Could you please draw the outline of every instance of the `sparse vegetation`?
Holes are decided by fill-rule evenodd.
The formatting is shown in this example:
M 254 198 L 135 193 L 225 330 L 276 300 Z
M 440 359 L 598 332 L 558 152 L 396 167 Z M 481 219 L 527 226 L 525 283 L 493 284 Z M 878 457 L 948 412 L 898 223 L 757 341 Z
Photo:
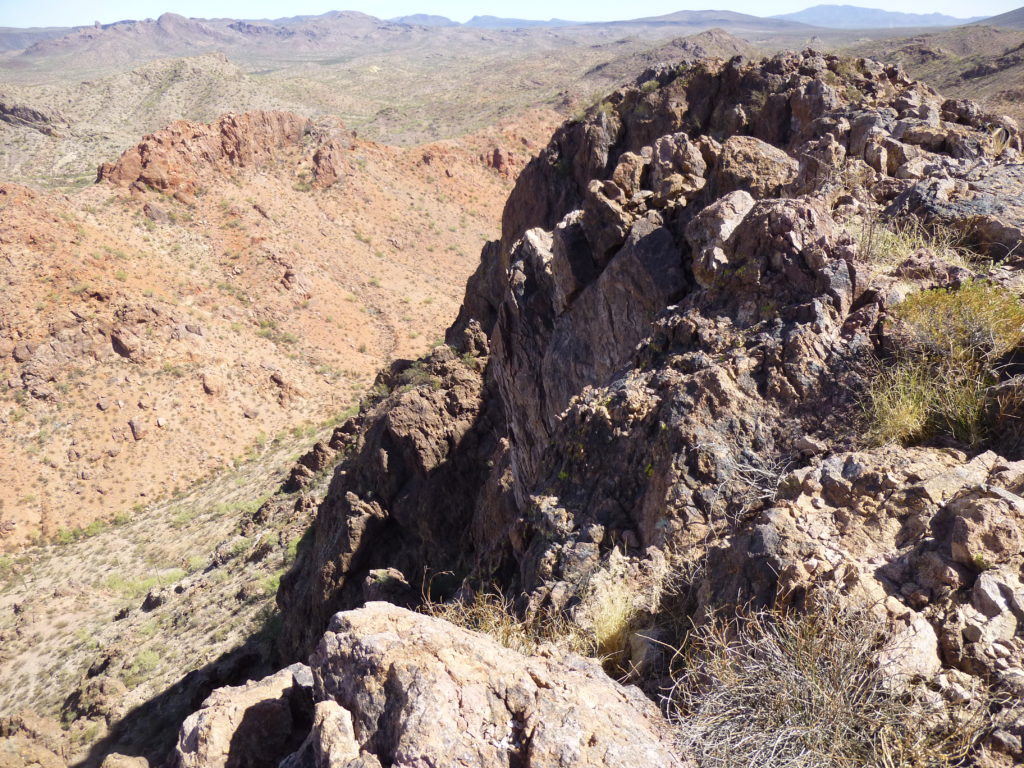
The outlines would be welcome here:
M 550 645 L 599 660 L 609 674 L 618 679 L 634 678 L 636 671 L 632 667 L 629 655 L 632 639 L 642 633 L 642 621 L 648 618 L 647 609 L 654 594 L 661 591 L 668 573 L 655 578 L 649 573 L 639 582 L 626 576 L 610 564 L 591 576 L 587 584 L 581 587 L 579 604 L 563 610 L 547 606 L 524 613 L 519 610 L 514 600 L 494 587 L 480 589 L 467 601 L 436 602 L 425 594 L 422 611 L 465 628 L 487 634 L 504 646 L 526 654 L 536 653 L 541 646 Z
M 155 672 L 160 665 L 161 660 L 159 655 L 153 649 L 146 649 L 139 652 L 135 657 L 131 665 L 126 671 L 123 677 L 123 681 L 128 688 L 132 689 L 144 682 Z
M 499 592 L 483 590 L 475 593 L 470 601 L 437 602 L 427 599 L 422 610 L 429 615 L 443 619 L 463 628 L 486 634 L 505 647 L 526 654 L 535 653 L 544 644 L 561 645 L 575 652 L 587 654 L 593 653 L 595 644 L 565 613 L 554 611 L 539 611 L 526 618 L 519 618 L 513 600 Z
M 938 225 L 927 227 L 915 218 L 904 218 L 896 220 L 887 220 L 876 214 L 868 214 L 853 222 L 851 229 L 856 238 L 861 259 L 875 269 L 889 269 L 903 262 L 917 252 L 926 251 L 953 265 L 974 269 L 984 266 L 985 260 L 963 247 L 961 235 L 951 228 Z M 843 178 L 841 182 L 848 187 L 863 186 L 863 180 Z M 850 173 L 844 166 L 843 173 Z
M 984 438 L 983 415 L 987 389 L 998 380 L 996 367 L 1000 358 L 1024 339 L 1024 305 L 1008 291 L 983 281 L 971 281 L 957 290 L 934 290 L 921 292 L 910 297 L 894 311 L 899 349 L 890 365 L 881 367 L 868 387 L 867 402 L 873 440 L 882 443 L 890 441 L 909 443 L 944 434 L 974 446 Z
M 987 721 L 985 701 L 969 705 L 936 704 L 887 665 L 878 663 L 880 650 L 898 648 L 895 640 L 867 609 L 843 607 L 837 597 L 822 595 L 813 608 L 805 612 L 741 610 L 732 620 L 718 615 L 691 633 L 688 645 L 676 658 L 678 666 L 666 704 L 685 751 L 695 756 L 705 768 L 730 768 L 741 765 L 774 768 L 886 768 L 913 766 L 924 768 L 952 768 L 958 766 L 980 736 Z

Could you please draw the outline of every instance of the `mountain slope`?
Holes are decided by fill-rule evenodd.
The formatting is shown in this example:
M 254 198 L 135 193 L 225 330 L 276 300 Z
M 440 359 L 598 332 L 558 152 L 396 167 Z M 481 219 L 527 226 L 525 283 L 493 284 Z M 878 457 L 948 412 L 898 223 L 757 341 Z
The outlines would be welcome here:
M 22 50 L 42 41 L 59 38 L 73 32 L 73 28 L 68 27 L 38 28 L 22 28 L 0 27 L 0 52 Z
M 542 20 L 533 20 L 499 17 L 487 15 L 476 15 L 462 25 L 469 28 L 488 29 L 519 29 L 564 27 L 576 25 L 580 22 L 567 21 L 558 19 Z
M 951 96 L 974 99 L 984 104 L 987 109 L 1009 115 L 1024 121 L 1024 89 L 1020 86 L 1024 79 L 1024 30 L 984 25 L 969 25 L 930 34 L 857 45 L 849 52 L 901 64 L 916 77 L 925 78 Z
M 757 17 L 753 15 L 730 11 L 708 10 L 685 10 L 663 15 L 609 23 L 613 25 L 635 25 L 648 24 L 668 26 L 673 25 L 704 28 L 720 27 L 731 31 L 735 29 L 781 32 L 813 31 L 809 25 L 784 19 Z
M 1024 7 L 1022 7 L 997 16 L 987 18 L 977 23 L 999 27 L 1024 28 Z
M 823 4 L 814 6 L 798 12 L 778 15 L 772 18 L 784 19 L 821 27 L 843 29 L 861 29 L 911 27 L 954 26 L 977 21 L 983 17 L 965 18 L 958 18 L 936 13 L 926 14 L 904 13 L 872 8 L 866 8 L 850 5 L 837 5 Z

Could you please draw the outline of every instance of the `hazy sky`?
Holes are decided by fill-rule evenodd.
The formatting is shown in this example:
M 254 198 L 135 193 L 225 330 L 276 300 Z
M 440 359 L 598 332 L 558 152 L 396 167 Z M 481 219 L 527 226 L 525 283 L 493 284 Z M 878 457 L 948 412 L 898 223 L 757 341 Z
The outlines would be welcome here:
M 819 0 L 669 0 L 636 0 L 630 3 L 583 0 L 386 0 L 382 2 L 368 2 L 364 0 L 0 0 L 0 26 L 66 26 L 155 17 L 166 11 L 197 17 L 274 18 L 304 14 L 317 14 L 332 10 L 358 10 L 382 18 L 415 13 L 435 13 L 463 22 L 476 14 L 545 19 L 555 17 L 575 20 L 596 21 L 656 15 L 687 9 L 717 8 L 759 15 L 791 12 L 816 4 Z M 1019 7 L 1024 0 L 977 0 L 967 3 L 962 0 L 902 0 L 898 3 L 869 0 L 847 0 L 850 4 L 919 13 L 939 12 L 960 17 L 994 15 Z

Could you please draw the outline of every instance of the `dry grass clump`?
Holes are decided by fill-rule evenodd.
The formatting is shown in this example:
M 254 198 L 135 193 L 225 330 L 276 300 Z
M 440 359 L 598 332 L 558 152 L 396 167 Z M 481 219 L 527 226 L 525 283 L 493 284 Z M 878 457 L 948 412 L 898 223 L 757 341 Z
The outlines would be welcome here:
M 542 646 L 551 644 L 563 646 L 582 655 L 594 655 L 596 643 L 565 612 L 552 610 L 538 611 L 523 618 L 518 615 L 513 599 L 496 591 L 477 591 L 471 599 L 442 602 L 427 600 L 421 609 L 426 614 L 449 622 L 460 627 L 487 635 L 505 647 L 527 655 L 535 654 Z
M 869 214 L 854 220 L 851 230 L 857 241 L 860 257 L 875 268 L 885 270 L 895 267 L 921 250 L 928 250 L 950 264 L 970 268 L 977 265 L 979 257 L 963 247 L 961 234 L 948 227 L 934 226 L 926 227 L 916 218 L 885 220 L 877 215 Z
M 668 580 L 673 574 L 665 563 L 646 564 L 639 572 L 626 572 L 623 558 L 613 556 L 579 591 L 578 600 L 568 607 L 558 608 L 548 605 L 519 613 L 513 599 L 495 589 L 477 591 L 469 598 L 437 603 L 425 596 L 421 611 L 467 629 L 488 635 L 504 646 L 528 655 L 536 653 L 542 646 L 552 645 L 564 650 L 600 660 L 605 670 L 616 679 L 636 679 L 641 672 L 644 650 L 645 622 L 655 613 Z
M 688 647 L 681 657 L 685 662 L 666 701 L 670 718 L 677 728 L 683 751 L 694 756 L 704 768 L 951 768 L 960 764 L 977 740 L 986 721 L 984 706 L 929 704 L 893 679 L 893 672 L 877 662 L 879 652 L 889 646 L 892 640 L 868 611 L 843 608 L 837 598 L 829 598 L 814 612 L 745 611 L 730 619 L 716 617 L 692 633 Z
M 973 446 L 984 438 L 984 411 L 986 392 L 997 380 L 997 361 L 1024 340 L 1024 308 L 1019 299 L 1003 289 L 983 281 L 972 281 L 955 290 L 931 290 L 912 295 L 894 311 L 900 350 L 893 365 L 879 370 L 867 390 L 867 407 L 872 427 L 869 435 L 876 441 L 908 443 L 946 434 Z

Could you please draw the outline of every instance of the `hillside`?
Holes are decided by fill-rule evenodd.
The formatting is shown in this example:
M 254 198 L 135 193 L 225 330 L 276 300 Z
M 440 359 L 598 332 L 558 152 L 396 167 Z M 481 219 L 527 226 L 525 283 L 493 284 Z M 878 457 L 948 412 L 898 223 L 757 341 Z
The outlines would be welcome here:
M 1024 103 L 1021 83 L 1024 76 L 1024 32 L 1008 28 L 973 25 L 950 30 L 912 37 L 861 44 L 848 50 L 852 53 L 898 62 L 916 77 L 925 78 L 950 95 L 978 100 L 989 109 L 1013 116 L 1018 120 L 1024 120 Z
M 59 38 L 71 33 L 74 29 L 67 27 L 33 28 L 22 28 L 0 27 L 0 52 L 11 51 L 19 51 L 27 48 L 41 41 Z
M 289 473 L 269 471 L 278 440 L 250 463 L 155 507 L 151 524 L 135 518 L 11 560 L 5 587 L 3 693 L 10 702 L 42 671 L 57 685 L 30 687 L 33 706 L 68 723 L 66 735 L 27 715 L 6 722 L 12 750 L 56 762 L 61 754 L 96 766 L 133 760 L 211 768 L 249 759 L 253 765 L 452 765 L 622 768 L 761 763 L 778 752 L 819 763 L 882 764 L 896 752 L 946 764 L 996 768 L 1022 760 L 1020 617 L 1024 487 L 1016 365 L 1021 344 L 1022 140 L 1015 125 L 964 100 L 949 100 L 894 67 L 807 52 L 754 61 L 709 60 L 653 68 L 564 124 L 519 174 L 501 213 L 501 233 L 483 247 L 442 345 L 383 367 L 358 414 L 324 431 Z M 250 221 L 241 200 L 205 205 L 207 176 L 177 160 L 209 156 L 219 126 L 186 130 L 201 137 L 197 146 L 156 135 L 103 169 L 98 194 L 116 194 L 124 207 L 191 205 L 211 222 Z M 325 134 L 289 150 L 289 116 L 244 118 L 283 141 L 236 145 L 214 166 L 239 178 L 215 189 L 242 196 L 286 170 L 314 186 L 329 178 Z M 277 190 L 269 220 L 295 221 L 303 199 L 317 200 L 332 241 L 333 193 L 386 194 L 387 167 L 412 158 L 337 134 L 346 163 L 342 188 Z M 475 173 L 453 146 L 404 176 L 442 185 Z M 930 237 L 920 225 L 963 232 L 956 244 Z M 203 543 L 194 561 L 177 531 L 193 532 Z M 72 585 L 55 576 L 76 561 L 87 565 Z M 284 285 L 289 321 L 307 311 Z M 456 243 L 466 225 L 455 221 L 437 235 Z M 245 278 L 260 265 L 245 253 L 237 262 Z M 127 576 L 104 578 L 104 557 Z M 780 711 L 809 727 L 778 726 Z M 374 183 L 360 186 L 360 155 Z M 257 325 L 273 338 L 289 328 Z M 676 647 L 700 649 L 680 661 Z M 324 259 L 306 277 L 332 269 Z
M 424 14 L 385 20 L 350 11 L 257 20 L 163 17 L 73 29 L 24 31 L 25 48 L 0 55 L 0 768 L 1010 768 L 1024 763 L 1024 135 L 1020 127 L 1024 31 L 1008 27 L 837 29 L 725 11 L 688 11 L 600 24 L 479 17 L 465 26 Z
M 291 113 L 251 113 L 205 126 L 174 124 L 102 171 L 105 181 L 67 197 L 4 183 L 1 274 L 6 290 L 0 298 L 0 446 L 9 459 L 0 467 L 0 497 L 6 521 L 17 525 L 4 540 L 5 548 L 124 515 L 183 490 L 200 478 L 259 451 L 279 434 L 321 423 L 352 405 L 383 362 L 427 349 L 454 308 L 459 285 L 472 269 L 472 254 L 491 231 L 501 202 L 534 134 L 545 130 L 544 116 L 447 143 L 400 150 L 358 140 L 336 124 L 313 125 Z M 178 148 L 139 171 L 140 160 L 168 142 Z M 220 145 L 231 141 L 231 154 L 216 160 Z

